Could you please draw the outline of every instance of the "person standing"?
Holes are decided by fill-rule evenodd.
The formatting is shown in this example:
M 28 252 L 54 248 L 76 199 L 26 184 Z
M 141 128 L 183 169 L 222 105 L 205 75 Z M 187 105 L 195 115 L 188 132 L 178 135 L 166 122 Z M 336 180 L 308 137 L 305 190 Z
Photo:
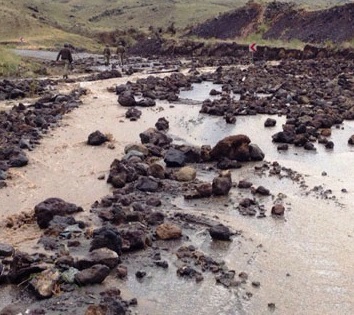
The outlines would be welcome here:
M 122 67 L 124 63 L 124 61 L 126 49 L 122 42 L 117 46 L 116 52 L 118 59 L 119 62 Z
M 105 64 L 107 67 L 110 63 L 111 51 L 108 44 L 107 44 L 103 51 L 104 58 L 105 62 Z
M 64 46 L 59 52 L 56 60 L 59 61 L 59 59 L 63 60 L 64 62 L 64 72 L 63 77 L 64 79 L 68 79 L 69 68 L 71 65 L 73 60 L 72 56 L 71 51 L 68 44 L 64 44 Z

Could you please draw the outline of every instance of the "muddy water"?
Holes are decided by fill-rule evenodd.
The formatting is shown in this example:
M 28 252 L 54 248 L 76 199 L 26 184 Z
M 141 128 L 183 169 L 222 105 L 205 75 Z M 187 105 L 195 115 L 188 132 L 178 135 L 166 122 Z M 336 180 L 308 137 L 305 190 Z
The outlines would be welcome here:
M 271 135 L 280 130 L 285 118 L 277 116 L 277 127 L 268 129 L 262 127 L 267 116 L 238 117 L 235 125 L 226 125 L 220 118 L 205 116 L 199 113 L 199 106 L 176 105 L 174 110 L 183 113 L 183 117 L 172 114 L 167 109 L 160 113 L 170 121 L 172 126 L 170 132 L 178 140 L 197 145 L 206 144 L 213 145 L 226 135 L 242 133 L 247 134 L 251 140 L 262 148 L 268 161 L 276 161 L 303 174 L 308 189 L 301 188 L 299 184 L 285 178 L 281 180 L 268 177 L 259 177 L 253 174 L 253 164 L 233 172 L 234 181 L 245 179 L 252 181 L 256 188 L 259 184 L 269 188 L 273 195 L 284 194 L 287 207 L 286 220 L 246 218 L 239 215 L 236 207 L 241 196 L 238 192 L 233 192 L 230 196 L 212 204 L 178 199 L 173 202 L 183 211 L 193 211 L 207 215 L 217 215 L 234 228 L 243 231 L 243 237 L 249 241 L 223 247 L 213 246 L 208 238 L 190 237 L 207 252 L 212 252 L 226 261 L 229 267 L 239 271 L 245 271 L 250 275 L 250 279 L 260 281 L 262 286 L 258 289 L 247 288 L 255 296 L 249 301 L 243 297 L 245 292 L 240 291 L 236 296 L 226 298 L 224 290 L 212 288 L 211 281 L 204 283 L 195 291 L 185 288 L 181 296 L 179 290 L 181 282 L 174 283 L 169 277 L 165 278 L 166 289 L 163 298 L 173 302 L 176 294 L 184 301 L 191 301 L 183 310 L 198 309 L 198 314 L 214 314 L 213 304 L 217 305 L 218 314 L 264 314 L 271 311 L 268 307 L 268 303 L 275 303 L 274 314 L 352 314 L 354 310 L 354 303 L 351 298 L 354 292 L 352 285 L 354 274 L 351 267 L 354 256 L 354 244 L 352 240 L 354 232 L 353 223 L 354 215 L 352 211 L 354 186 L 352 181 L 354 170 L 352 163 L 353 148 L 347 145 L 347 140 L 354 132 L 354 122 L 346 122 L 338 129 L 334 129 L 331 138 L 335 144 L 335 150 L 329 151 L 317 144 L 317 152 L 311 152 L 298 148 L 292 147 L 286 152 L 279 153 L 271 141 Z M 137 285 L 133 279 L 129 284 L 134 293 L 158 301 L 160 294 L 156 287 L 162 284 L 160 278 L 158 284 L 146 283 Z M 335 199 L 324 199 L 318 194 L 312 193 L 308 195 L 308 190 L 319 185 L 332 190 Z M 269 211 L 274 201 L 268 197 L 261 201 Z M 180 310 L 172 310 L 175 304 L 171 302 L 171 314 L 179 314 Z M 150 116 L 148 111 L 143 119 Z M 342 193 L 344 187 L 348 192 Z M 210 174 L 203 174 L 207 178 Z M 206 302 L 205 291 L 208 297 Z
M 91 91 L 84 101 L 84 105 L 64 118 L 63 128 L 56 129 L 43 139 L 42 146 L 28 153 L 31 162 L 27 167 L 11 171 L 13 178 L 9 183 L 9 187 L 0 190 L 1 210 L 2 218 L 9 214 L 32 210 L 34 205 L 46 198 L 56 196 L 83 206 L 86 211 L 94 201 L 110 192 L 110 187 L 103 181 L 96 180 L 99 175 L 107 175 L 112 159 L 121 157 L 125 145 L 134 141 L 139 142 L 138 134 L 154 124 L 160 116 L 170 120 L 170 133 L 177 143 L 186 143 L 198 145 L 207 144 L 213 145 L 223 137 L 232 134 L 244 133 L 265 152 L 266 161 L 277 161 L 282 165 L 304 174 L 305 181 L 309 188 L 305 189 L 289 179 L 255 175 L 253 171 L 255 164 L 249 164 L 233 172 L 233 180 L 247 179 L 253 182 L 255 186 L 262 185 L 270 189 L 273 195 L 284 194 L 287 210 L 284 221 L 268 217 L 261 219 L 240 216 L 236 208 L 239 199 L 248 195 L 235 190 L 227 197 L 218 198 L 211 204 L 204 201 L 186 201 L 182 198 L 173 199 L 176 209 L 212 216 L 216 215 L 227 224 L 237 230 L 242 230 L 242 234 L 231 243 L 212 243 L 207 233 L 187 232 L 192 242 L 214 257 L 225 260 L 230 269 L 247 272 L 251 281 L 260 281 L 261 286 L 255 289 L 249 284 L 243 288 L 231 291 L 215 284 L 212 275 L 205 275 L 206 280 L 199 284 L 179 279 L 174 273 L 176 261 L 170 261 L 169 271 L 148 271 L 148 277 L 140 284 L 132 274 L 122 287 L 124 295 L 138 298 L 139 304 L 137 311 L 141 314 L 165 314 L 168 306 L 168 314 L 266 314 L 272 312 L 276 314 L 354 314 L 354 302 L 352 298 L 354 292 L 352 262 L 354 258 L 354 215 L 352 210 L 354 186 L 352 179 L 354 174 L 353 148 L 347 146 L 347 140 L 354 132 L 354 124 L 347 122 L 339 129 L 333 129 L 331 138 L 335 144 L 334 151 L 328 151 L 318 144 L 316 153 L 292 147 L 286 152 L 279 153 L 271 140 L 271 135 L 280 130 L 285 118 L 276 116 L 277 126 L 273 128 L 262 127 L 267 116 L 237 117 L 236 125 L 227 125 L 222 119 L 199 114 L 200 105 L 171 104 L 159 102 L 157 107 L 143 109 L 142 118 L 137 122 L 129 122 L 123 118 L 125 110 L 118 106 L 115 95 L 107 92 L 106 86 L 123 83 L 123 79 L 92 83 L 84 83 Z M 97 129 L 113 136 L 116 148 L 112 150 L 106 146 L 90 147 L 85 145 L 88 134 Z M 28 236 L 37 234 L 34 228 L 23 235 L 0 233 L 0 241 L 15 241 L 19 247 Z M 320 185 L 332 191 L 336 199 L 324 199 L 314 193 L 307 193 L 310 188 Z M 199 93 L 208 93 L 209 87 L 206 91 L 190 92 L 183 97 L 197 100 L 204 99 Z M 269 212 L 273 201 L 269 196 L 260 200 Z M 198 177 L 211 180 L 213 173 L 201 172 Z M 275 303 L 275 309 L 270 309 L 267 303 Z M 113 279 L 108 279 L 107 284 L 117 282 Z M 254 297 L 248 298 L 246 292 L 252 293 Z M 347 189 L 347 193 L 342 192 L 343 187 Z

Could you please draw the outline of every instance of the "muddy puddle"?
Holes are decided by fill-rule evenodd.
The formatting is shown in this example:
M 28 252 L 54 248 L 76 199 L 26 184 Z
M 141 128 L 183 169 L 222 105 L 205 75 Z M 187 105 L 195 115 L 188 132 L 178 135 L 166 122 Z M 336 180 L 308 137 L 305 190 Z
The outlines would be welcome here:
M 6 188 L 0 190 L 1 210 L 2 218 L 20 211 L 31 211 L 36 204 L 49 197 L 59 197 L 82 206 L 87 212 L 93 202 L 110 193 L 112 187 L 97 179 L 102 174 L 107 175 L 113 158 L 122 158 L 124 146 L 132 142 L 140 142 L 139 133 L 154 125 L 158 118 L 165 117 L 170 123 L 169 133 L 176 143 L 186 143 L 200 146 L 204 144 L 214 145 L 223 137 L 233 134 L 245 134 L 265 152 L 265 161 L 276 162 L 301 174 L 304 185 L 285 177 L 281 179 L 267 174 L 257 174 L 253 168 L 265 162 L 249 163 L 240 169 L 232 171 L 233 182 L 245 179 L 270 189 L 272 197 L 259 197 L 260 201 L 267 210 L 265 218 L 242 216 L 237 209 L 239 199 L 251 196 L 234 188 L 228 197 L 214 198 L 212 203 L 208 200 L 185 200 L 181 197 L 173 198 L 174 211 L 202 214 L 211 218 L 217 216 L 221 221 L 242 233 L 230 243 L 211 242 L 208 233 L 187 230 L 189 239 L 182 242 L 196 245 L 203 251 L 220 260 L 224 260 L 230 269 L 248 274 L 250 281 L 260 281 L 260 287 L 256 288 L 249 283 L 244 287 L 230 290 L 215 284 L 214 276 L 206 274 L 202 283 L 180 279 L 176 274 L 176 261 L 169 261 L 169 270 L 157 270 L 146 264 L 147 278 L 139 282 L 134 275 L 136 270 L 134 265 L 129 265 L 129 277 L 124 281 L 109 277 L 105 286 L 115 285 L 121 289 L 125 298 L 134 297 L 138 299 L 137 314 L 229 314 L 353 314 L 354 274 L 352 267 L 354 256 L 354 213 L 352 209 L 354 197 L 354 184 L 353 147 L 348 147 L 347 140 L 354 132 L 354 122 L 346 122 L 338 128 L 332 128 L 331 140 L 336 144 L 333 150 L 326 150 L 321 144 L 316 144 L 317 151 L 309 151 L 291 146 L 287 152 L 277 152 L 277 145 L 271 142 L 271 136 L 280 130 L 286 118 L 273 116 L 277 121 L 276 127 L 264 128 L 264 121 L 270 116 L 238 116 L 235 125 L 229 125 L 221 118 L 199 114 L 200 105 L 172 104 L 160 101 L 155 108 L 142 108 L 143 115 L 138 122 L 127 121 L 124 117 L 125 109 L 117 105 L 117 96 L 107 92 L 107 86 L 123 83 L 123 79 L 102 82 L 81 83 L 91 90 L 81 107 L 65 117 L 61 128 L 54 130 L 44 138 L 40 147 L 29 153 L 30 163 L 27 167 L 11 171 L 12 179 Z M 85 144 L 88 135 L 96 129 L 113 136 L 115 149 L 110 149 L 106 146 L 90 147 Z M 181 93 L 181 98 L 200 102 L 209 97 L 210 85 L 206 83 L 198 89 Z M 13 241 L 20 247 L 26 239 L 38 232 L 35 228 L 29 228 L 26 237 L 5 231 L 0 236 L 0 241 L 7 242 Z M 275 219 L 270 216 L 270 210 L 275 199 L 281 195 L 286 206 L 285 219 Z M 11 302 L 11 291 L 8 287 L 1 295 L 0 305 Z M 197 175 L 202 179 L 210 179 L 216 174 L 202 171 Z M 325 196 L 321 195 L 322 190 L 332 190 Z M 315 186 L 323 187 L 312 191 Z

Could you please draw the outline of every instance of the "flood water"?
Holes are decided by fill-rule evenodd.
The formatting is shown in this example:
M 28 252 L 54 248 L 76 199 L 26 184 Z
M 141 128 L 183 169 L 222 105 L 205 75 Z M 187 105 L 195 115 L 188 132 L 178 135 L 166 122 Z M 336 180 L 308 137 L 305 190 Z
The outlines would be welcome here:
M 197 145 L 207 144 L 214 145 L 223 137 L 233 134 L 245 134 L 264 151 L 267 161 L 275 161 L 304 175 L 305 181 L 309 188 L 321 185 L 326 189 L 332 189 L 334 200 L 323 199 L 315 194 L 306 195 L 298 185 L 285 178 L 281 180 L 268 177 L 256 177 L 252 171 L 254 164 L 233 172 L 233 180 L 247 179 L 253 182 L 255 187 L 262 185 L 269 188 L 273 195 L 284 194 L 288 211 L 284 220 L 276 220 L 270 217 L 259 219 L 240 216 L 236 208 L 240 195 L 234 190 L 228 198 L 222 198 L 211 205 L 207 202 L 186 201 L 182 198 L 173 201 L 181 210 L 200 213 L 211 211 L 227 221 L 230 226 L 243 231 L 243 235 L 249 242 L 238 241 L 221 247 L 213 245 L 207 237 L 190 236 L 202 249 L 225 261 L 230 268 L 239 271 L 246 271 L 251 279 L 261 281 L 261 289 L 248 288 L 255 295 L 248 301 L 244 296 L 245 292 L 241 290 L 236 293 L 213 285 L 212 279 L 201 284 L 196 287 L 177 279 L 173 280 L 169 274 L 155 282 L 151 281 L 141 284 L 132 279 L 127 284 L 134 293 L 139 293 L 148 300 L 161 302 L 160 313 L 164 310 L 164 300 L 169 301 L 169 314 L 181 314 L 181 304 L 184 312 L 195 314 L 264 314 L 272 312 L 276 314 L 353 314 L 354 308 L 352 279 L 354 275 L 351 265 L 354 258 L 354 246 L 352 238 L 354 234 L 353 215 L 354 185 L 352 179 L 354 175 L 353 156 L 354 148 L 346 143 L 354 131 L 354 122 L 346 122 L 339 128 L 333 128 L 331 139 L 335 144 L 334 150 L 326 150 L 323 145 L 316 144 L 317 151 L 309 151 L 291 146 L 287 152 L 279 152 L 271 141 L 271 135 L 280 130 L 286 118 L 273 116 L 277 121 L 277 126 L 273 128 L 265 128 L 264 123 L 268 116 L 261 115 L 237 117 L 236 125 L 228 125 L 219 117 L 207 116 L 199 113 L 200 105 L 175 105 L 174 109 L 165 109 L 162 113 L 170 122 L 170 134 L 175 136 L 176 141 Z M 207 82 L 206 87 L 183 93 L 181 97 L 200 101 L 208 97 L 205 93 L 211 89 Z M 265 198 L 263 201 L 269 211 L 272 205 L 272 200 Z M 143 120 L 149 120 L 152 110 L 144 113 Z M 159 289 L 162 284 L 165 288 L 162 299 Z M 269 308 L 267 303 L 275 303 L 275 309 Z M 342 193 L 344 187 L 348 192 Z
M 214 276 L 206 274 L 204 281 L 198 284 L 178 278 L 175 272 L 177 262 L 172 260 L 167 271 L 146 267 L 149 276 L 142 282 L 138 282 L 133 272 L 123 284 L 112 278 L 107 279 L 107 284 L 117 284 L 125 297 L 137 297 L 139 304 L 137 308 L 138 314 L 196 314 L 200 315 L 219 314 L 231 315 L 242 314 L 354 314 L 354 272 L 352 265 L 354 258 L 354 201 L 354 170 L 353 147 L 348 146 L 347 141 L 354 132 L 354 122 L 346 122 L 337 129 L 333 127 L 331 139 L 335 145 L 334 150 L 328 150 L 316 143 L 317 151 L 306 151 L 302 148 L 291 147 L 285 152 L 279 152 L 270 137 L 280 129 L 286 118 L 274 116 L 278 124 L 272 128 L 264 128 L 264 122 L 268 116 L 259 115 L 238 117 L 235 125 L 229 125 L 220 117 L 213 117 L 198 113 L 201 105 L 171 104 L 159 101 L 155 108 L 142 108 L 143 114 L 138 122 L 124 121 L 116 103 L 116 96 L 104 92 L 105 86 L 98 87 L 93 83 L 81 83 L 93 91 L 81 107 L 64 119 L 64 127 L 53 131 L 53 135 L 45 138 L 42 146 L 29 153 L 32 162 L 25 168 L 16 171 L 13 182 L 0 191 L 0 200 L 4 201 L 2 215 L 20 210 L 29 210 L 45 198 L 56 196 L 83 206 L 87 210 L 94 201 L 109 193 L 110 187 L 103 181 L 97 181 L 97 175 L 107 174 L 112 159 L 122 157 L 122 151 L 88 147 L 83 143 L 89 133 L 97 129 L 113 135 L 120 149 L 130 142 L 139 142 L 139 133 L 154 125 L 159 117 L 165 117 L 170 123 L 169 133 L 176 143 L 186 143 L 199 146 L 205 144 L 213 145 L 226 136 L 234 134 L 245 134 L 264 151 L 266 161 L 275 161 L 302 174 L 308 190 L 289 179 L 256 175 L 253 167 L 264 162 L 249 163 L 231 173 L 234 182 L 244 179 L 251 181 L 255 187 L 262 185 L 270 190 L 273 196 L 283 195 L 286 211 L 284 220 L 272 218 L 269 214 L 274 201 L 272 197 L 259 198 L 267 210 L 267 217 L 262 219 L 241 216 L 237 209 L 238 201 L 249 194 L 233 188 L 229 196 L 208 200 L 185 200 L 181 197 L 171 200 L 178 211 L 204 214 L 210 217 L 217 215 L 223 222 L 236 230 L 243 232 L 230 243 L 213 243 L 207 233 L 197 233 L 192 230 L 184 232 L 190 237 L 190 244 L 194 244 L 213 257 L 224 260 L 230 269 L 247 272 L 251 281 L 260 281 L 260 288 L 253 288 L 249 282 L 245 287 L 230 290 L 215 284 Z M 183 93 L 181 97 L 201 101 L 208 97 L 210 86 L 202 87 Z M 308 193 L 309 189 L 320 185 L 325 189 L 331 189 L 333 198 L 323 198 L 315 193 Z M 209 179 L 215 174 L 201 171 L 198 175 L 200 179 Z M 2 295 L 3 302 L 9 302 L 10 297 Z

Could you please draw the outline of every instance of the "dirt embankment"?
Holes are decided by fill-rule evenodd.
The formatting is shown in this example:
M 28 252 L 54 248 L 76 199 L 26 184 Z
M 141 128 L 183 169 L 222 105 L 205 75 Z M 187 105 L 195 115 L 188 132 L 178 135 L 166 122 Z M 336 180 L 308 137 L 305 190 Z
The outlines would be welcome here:
M 329 41 L 339 43 L 354 39 L 354 3 L 349 3 L 342 6 L 337 6 L 324 10 L 312 11 L 308 11 L 298 8 L 293 4 L 273 2 L 264 7 L 259 4 L 252 3 L 245 6 L 232 12 L 224 14 L 216 18 L 207 21 L 192 28 L 187 34 L 204 38 L 233 39 L 246 36 L 254 32 L 262 32 L 266 27 L 267 29 L 263 34 L 263 39 L 276 39 L 287 40 L 298 39 L 305 42 L 312 43 L 323 43 Z

